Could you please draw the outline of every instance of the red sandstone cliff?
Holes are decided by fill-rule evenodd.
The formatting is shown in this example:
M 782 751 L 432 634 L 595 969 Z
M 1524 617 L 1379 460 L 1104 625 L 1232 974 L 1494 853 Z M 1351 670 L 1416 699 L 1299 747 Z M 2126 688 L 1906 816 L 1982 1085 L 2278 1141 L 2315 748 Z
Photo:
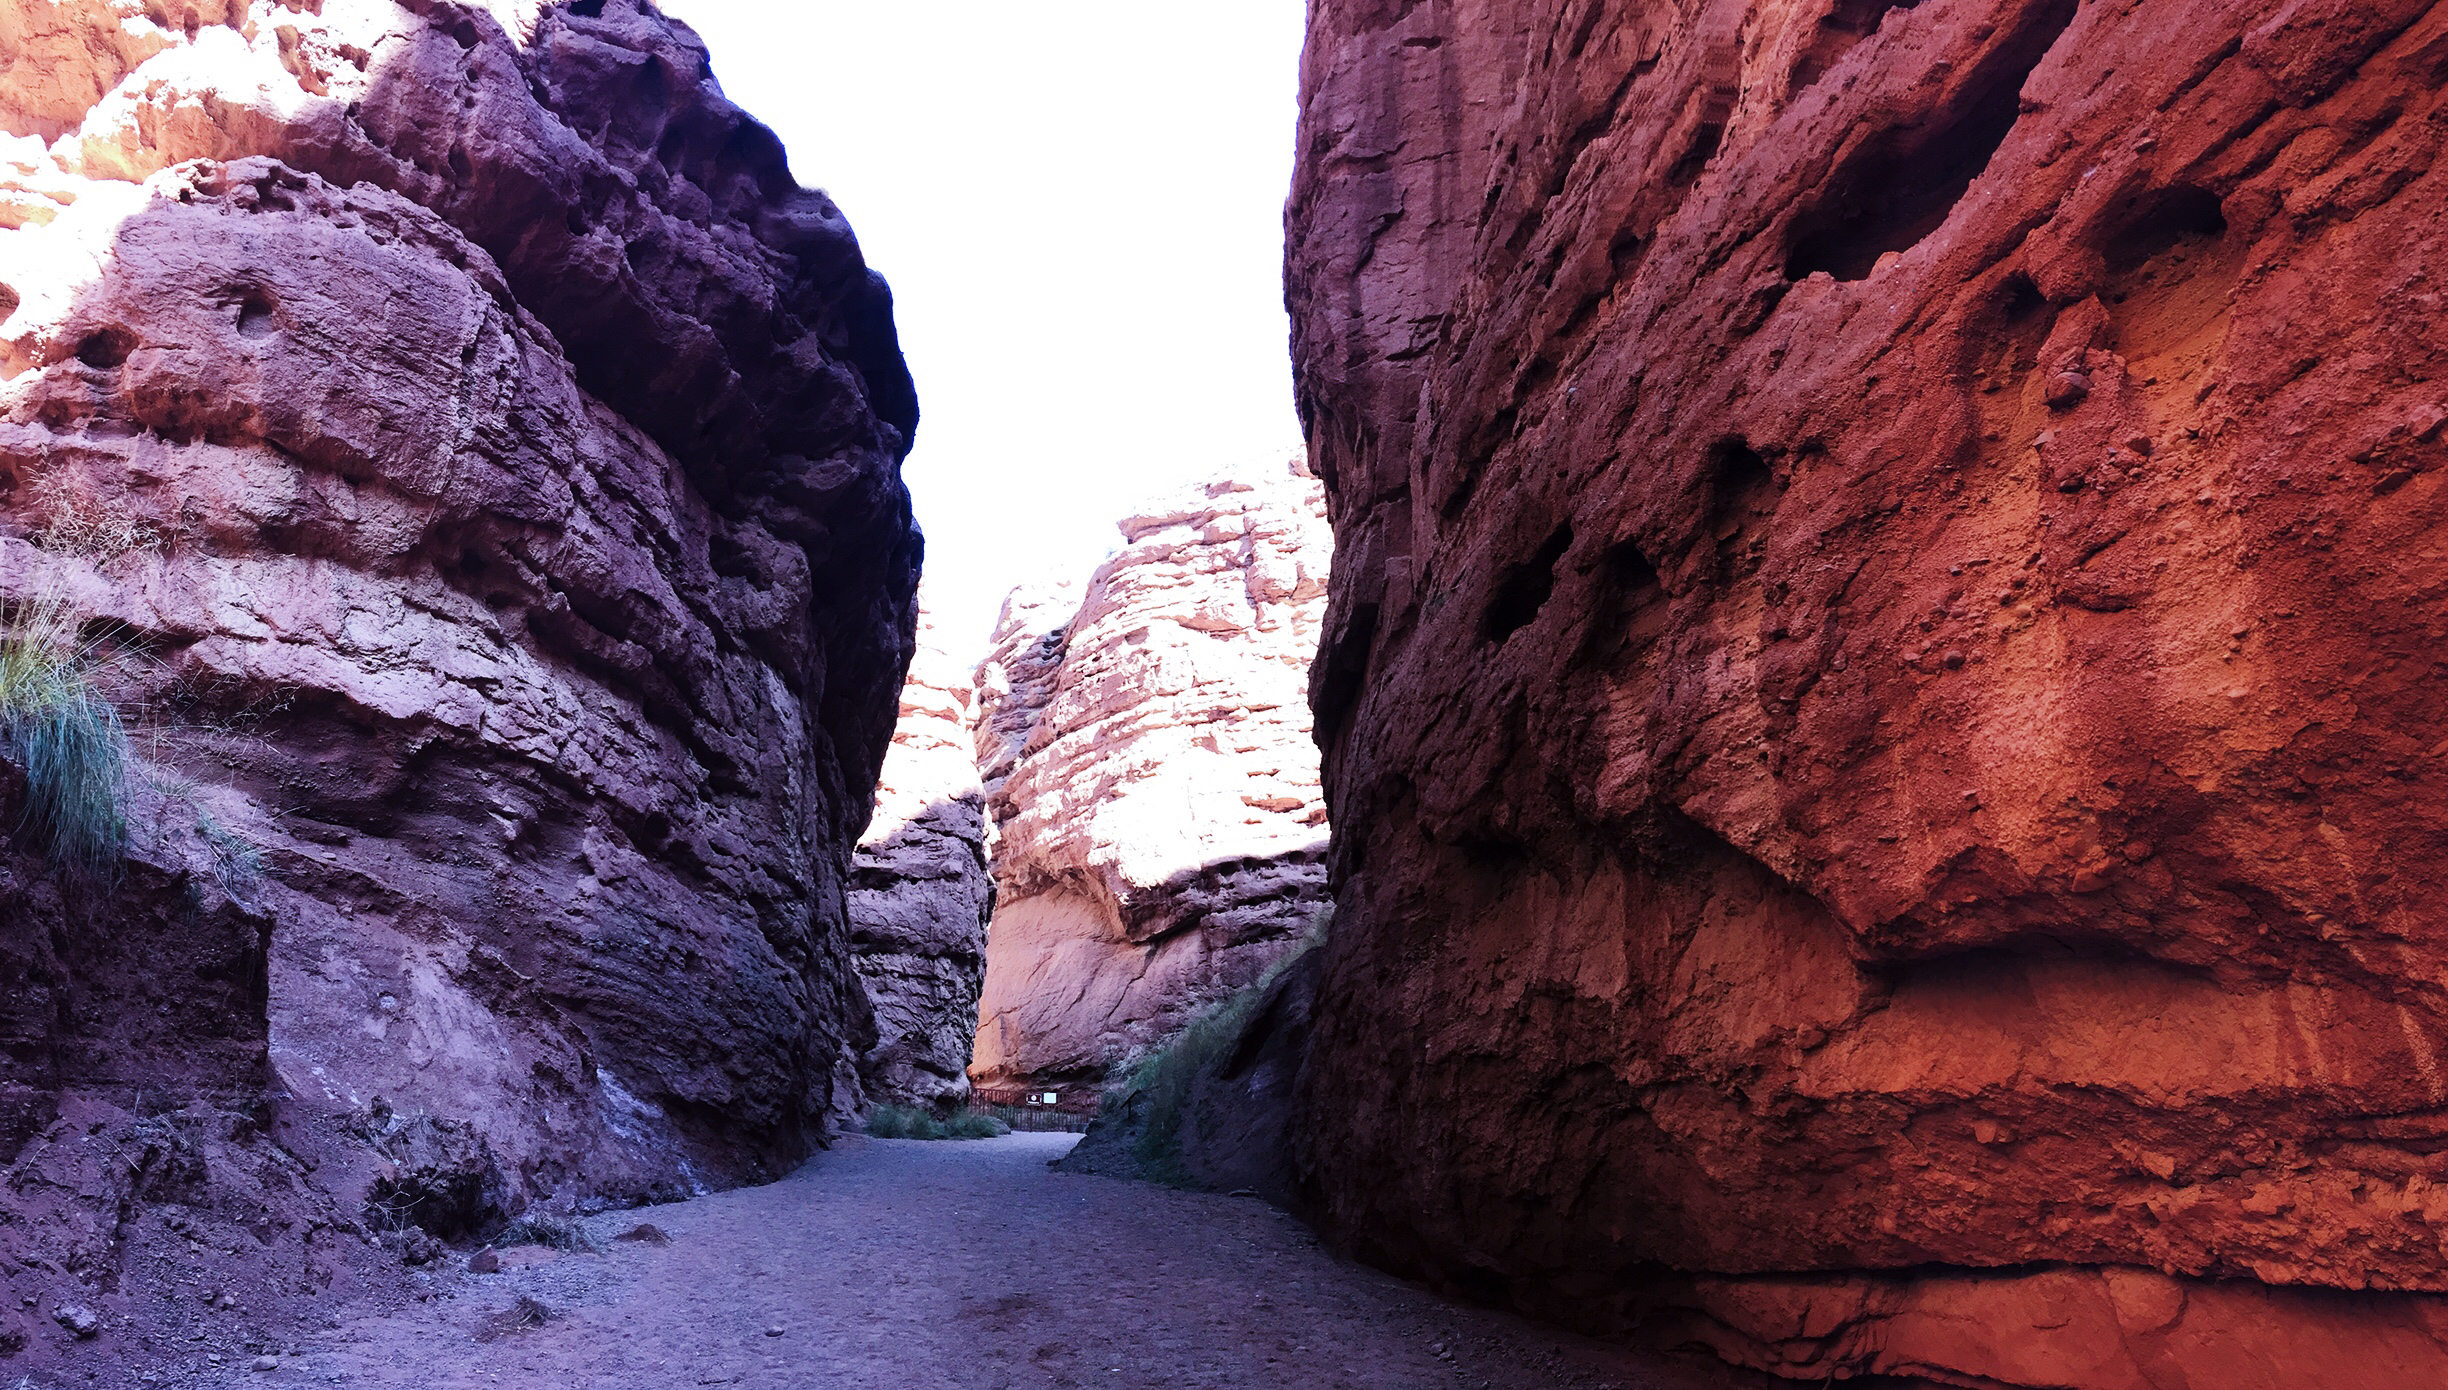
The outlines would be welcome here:
M 0 779 L 0 825 L 22 831 L 0 867 L 0 1018 L 9 1048 L 0 1158 L 55 1168 L 118 1106 L 129 1163 L 11 1188 L 83 1194 L 102 1232 L 85 1254 L 27 1262 L 6 1277 L 10 1309 L 72 1272 L 106 1281 L 128 1201 L 163 1190 L 150 1116 L 193 1100 L 289 1127 L 327 1119 L 374 1142 L 365 1175 L 323 1167 L 343 1228 L 373 1191 L 402 1219 L 456 1235 L 528 1200 L 639 1197 L 785 1171 L 851 1100 L 871 1018 L 851 964 L 844 892 L 908 657 L 919 542 L 897 472 L 917 419 L 885 292 L 833 203 L 793 180 L 774 136 L 722 99 L 701 44 L 636 0 L 485 7 L 434 0 L 155 4 L 30 0 L 0 12 L 0 600 L 64 602 L 118 653 L 95 677 L 137 732 L 121 797 L 129 832 L 114 886 L 74 888 L 45 866 L 18 816 L 23 780 Z M 322 1228 L 276 1206 L 260 1225 L 294 1245 Z
M 996 832 L 991 857 L 997 889 L 972 1071 L 976 1085 L 1000 1098 L 1031 1086 L 1093 1087 L 1180 1029 L 1203 1006 L 1250 982 L 1300 939 L 1323 901 L 1324 814 L 1302 685 L 1323 605 L 1330 541 L 1315 480 L 1290 473 L 1256 483 L 1215 482 L 1119 524 L 1128 543 L 1078 591 L 1013 595 L 979 677 L 978 759 Z
M 2439 756 L 2438 647 L 2448 632 L 2448 414 L 2439 344 L 2448 8 L 2416 0 L 1938 0 L 1934 3 L 1315 0 L 1287 263 L 1301 409 L 1339 538 L 1326 641 L 1312 684 L 1334 825 L 1337 910 L 1302 1093 L 1303 1179 L 1329 1224 L 1377 1260 L 1598 1326 L 1646 1325 L 1788 1376 L 1893 1374 L 1956 1384 L 2109 1387 L 2436 1383 L 2448 1377 L 2445 1165 L 2447 781 Z
M 941 647 L 933 623 L 922 620 L 917 647 L 901 696 L 900 715 L 877 791 L 875 814 L 854 859 L 848 906 L 855 962 L 876 1020 L 877 1041 L 860 1063 L 867 1099 L 930 1105 L 956 1104 L 969 1096 L 968 1068 L 984 971 L 986 925 L 994 892 L 987 865 L 984 799 L 974 755 L 975 697 L 967 670 Z

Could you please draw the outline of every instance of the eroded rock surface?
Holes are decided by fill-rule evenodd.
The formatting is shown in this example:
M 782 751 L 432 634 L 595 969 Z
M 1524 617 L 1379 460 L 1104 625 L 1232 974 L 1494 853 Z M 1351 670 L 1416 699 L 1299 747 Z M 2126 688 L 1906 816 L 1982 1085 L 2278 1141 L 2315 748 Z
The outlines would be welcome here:
M 1799 1378 L 1881 1373 L 1987 1386 L 2414 1384 L 2448 1375 L 2441 1134 L 2448 1133 L 2448 938 L 2430 898 L 2448 871 L 2448 778 L 2437 755 L 2448 510 L 2438 318 L 2448 9 L 2421 1 L 2183 0 L 2157 7 L 2033 0 L 1404 5 L 1313 4 L 1288 270 L 1301 405 L 1340 547 L 1315 694 L 1334 824 L 1338 909 L 1304 1082 L 1302 1169 L 1327 1221 L 1375 1259 L 1604 1326 L 1669 1308 L 1728 1356 Z
M 1120 526 L 1127 543 L 1075 596 L 1067 590 L 1013 595 L 979 675 L 978 757 L 996 835 L 992 858 L 997 893 L 971 1078 L 996 1099 L 1031 1085 L 1089 1086 L 1175 1031 L 1201 1006 L 1251 981 L 1300 938 L 1323 900 L 1326 826 L 1302 685 L 1316 641 L 1331 547 L 1317 482 L 1289 473 L 1257 483 L 1217 482 Z
M 942 648 L 931 624 L 922 624 L 869 828 L 855 855 L 848 909 L 854 958 L 876 1021 L 877 1040 L 861 1063 L 868 1099 L 940 1106 L 957 1104 L 970 1094 L 967 1075 L 985 966 L 985 938 L 994 889 L 987 869 L 984 799 L 974 755 L 974 698 L 970 673 Z
M 723 99 L 696 38 L 631 0 L 538 5 L 31 0 L 0 23 L 0 598 L 63 597 L 121 652 L 101 677 L 136 732 L 131 861 L 114 898 L 62 908 L 38 865 L 0 864 L 0 929 L 8 967 L 119 995 L 137 1014 L 51 1074 L 115 1105 L 276 1086 L 283 1116 L 351 1117 L 393 1142 L 410 1118 L 466 1140 L 457 1168 L 499 1173 L 488 1203 L 650 1196 L 787 1171 L 851 1103 L 873 1023 L 851 962 L 844 893 L 909 653 L 919 542 L 897 472 L 917 419 L 884 291 L 831 201 L 796 184 L 773 136 Z M 400 1155 L 318 1170 L 351 1213 L 369 1179 L 408 1223 L 456 1198 L 404 1190 Z M 62 1101 L 12 1074 L 8 1106 L 21 1133 Z M 140 941 L 156 983 L 112 963 Z

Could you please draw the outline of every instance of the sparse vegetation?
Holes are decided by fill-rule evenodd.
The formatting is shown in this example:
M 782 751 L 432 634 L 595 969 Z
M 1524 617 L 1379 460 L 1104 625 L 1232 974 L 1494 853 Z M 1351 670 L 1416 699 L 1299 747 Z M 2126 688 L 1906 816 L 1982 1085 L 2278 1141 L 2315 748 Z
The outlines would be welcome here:
M 159 550 L 165 546 L 165 536 L 153 522 L 134 516 L 122 502 L 110 502 L 64 494 L 51 501 L 46 521 L 30 536 L 35 545 L 54 554 L 73 555 L 100 565 L 137 550 Z
M 602 1253 L 606 1247 L 588 1231 L 579 1219 L 542 1212 L 531 1212 L 510 1223 L 491 1244 L 503 1248 L 519 1245 L 538 1245 L 565 1252 L 580 1253 Z
M 1323 939 L 1331 908 L 1320 910 L 1300 944 L 1271 965 L 1256 981 L 1202 1010 L 1169 1044 L 1145 1057 L 1132 1071 L 1125 1085 L 1107 1092 L 1101 1105 L 1107 1119 L 1127 1125 L 1131 1109 L 1138 1108 L 1138 1130 L 1132 1141 L 1132 1151 L 1147 1179 L 1173 1187 L 1194 1188 L 1199 1185 L 1184 1163 L 1181 1145 L 1181 1126 L 1197 1077 L 1213 1068 L 1240 1039 L 1270 986 Z
M 991 1138 L 1010 1133 L 1010 1126 L 986 1111 L 962 1109 L 942 1119 L 923 1109 L 885 1104 L 876 1106 L 868 1117 L 866 1131 L 871 1137 L 926 1140 Z
M 213 872 L 224 894 L 233 898 L 244 898 L 263 878 L 263 864 L 260 849 L 222 825 L 210 812 L 199 808 L 196 814 L 195 829 L 210 852 Z
M 156 835 L 167 835 L 175 818 L 186 816 L 206 855 L 205 870 L 224 895 L 234 900 L 245 900 L 264 877 L 261 849 L 227 827 L 203 803 L 203 790 L 192 780 L 174 770 L 148 765 L 143 775 L 160 799 L 154 823 Z M 191 880 L 188 891 L 190 909 L 201 908 L 200 883 Z
M 88 635 L 68 605 L 54 595 L 19 601 L 0 635 L 0 740 L 23 773 L 28 787 L 21 825 L 37 838 L 53 867 L 91 881 L 114 880 L 128 837 L 121 793 L 129 759 L 126 733 L 117 710 L 94 682 L 104 658 L 104 641 Z

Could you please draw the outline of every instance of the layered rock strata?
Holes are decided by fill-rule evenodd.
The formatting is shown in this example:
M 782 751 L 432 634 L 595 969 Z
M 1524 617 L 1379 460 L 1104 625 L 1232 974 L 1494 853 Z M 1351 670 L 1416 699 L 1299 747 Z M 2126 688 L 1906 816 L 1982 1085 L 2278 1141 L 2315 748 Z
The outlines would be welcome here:
M 1300 939 L 1323 900 L 1326 827 L 1302 686 L 1323 608 L 1330 545 L 1318 483 L 1296 472 L 1255 484 L 1221 481 L 1120 524 L 1126 543 L 1079 592 L 1017 593 L 1006 605 L 979 677 L 978 760 L 996 833 L 992 856 L 997 896 L 971 1076 L 981 1093 L 998 1099 L 1044 1085 L 1087 1099 L 1111 1073 L 1177 1031 L 1198 1009 L 1249 982 Z
M 969 675 L 941 646 L 932 625 L 922 625 L 877 795 L 874 818 L 854 857 L 848 903 L 853 957 L 875 1018 L 877 1039 L 861 1063 L 868 1099 L 945 1108 L 968 1098 L 967 1076 L 985 967 L 985 941 L 994 888 L 987 867 L 984 799 L 974 756 L 974 698 Z
M 462 1235 L 533 1199 L 640 1198 L 785 1171 L 852 1105 L 873 1022 L 852 963 L 844 897 L 909 651 L 920 544 L 897 472 L 917 419 L 885 292 L 834 204 L 792 179 L 776 138 L 723 99 L 697 39 L 635 0 L 482 7 L 439 0 L 151 4 L 36 0 L 0 19 L 0 598 L 66 601 L 117 653 L 96 676 L 135 731 L 131 807 L 169 798 L 162 831 L 131 820 L 130 863 L 114 893 L 57 913 L 41 873 L 6 870 L 0 929 L 11 971 L 50 971 L 161 1009 L 11 1095 L 24 1130 L 87 1081 L 111 1095 L 275 1086 L 294 1115 L 353 1116 L 392 1214 Z M 425 1169 L 486 1174 L 484 1211 L 409 1181 Z M 155 940 L 173 978 L 127 984 L 111 956 Z M 142 1046 L 185 1063 L 120 1068 Z M 469 1151 L 427 1164 L 424 1134 Z
M 1300 404 L 1340 547 L 1313 693 L 1335 826 L 1336 907 L 1299 1111 L 1301 1179 L 1327 1223 L 1375 1260 L 1599 1326 L 1663 1325 L 1778 1374 L 2083 1387 L 2431 1383 L 2448 1374 L 2445 1169 L 2448 938 L 2427 897 L 2448 872 L 2434 654 L 2448 623 L 2448 438 L 2438 343 L 2448 6 L 2287 0 L 1704 3 L 1313 4 L 1288 265 Z

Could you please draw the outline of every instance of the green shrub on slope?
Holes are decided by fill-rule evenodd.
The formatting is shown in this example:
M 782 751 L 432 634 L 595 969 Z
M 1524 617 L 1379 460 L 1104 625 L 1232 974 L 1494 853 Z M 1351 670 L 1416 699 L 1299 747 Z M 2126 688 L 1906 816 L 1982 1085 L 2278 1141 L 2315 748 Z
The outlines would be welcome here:
M 924 1109 L 882 1103 L 871 1110 L 865 1129 L 871 1137 L 921 1140 L 993 1138 L 1011 1132 L 1008 1125 L 984 1112 L 965 1109 L 941 1120 Z
M 21 826 L 33 834 L 54 867 L 93 881 L 114 880 L 128 839 L 120 792 L 129 757 L 125 731 L 115 708 L 92 680 L 100 659 L 100 643 L 86 636 L 68 606 L 54 597 L 21 601 L 0 634 L 0 744 L 25 775 L 28 793 Z

